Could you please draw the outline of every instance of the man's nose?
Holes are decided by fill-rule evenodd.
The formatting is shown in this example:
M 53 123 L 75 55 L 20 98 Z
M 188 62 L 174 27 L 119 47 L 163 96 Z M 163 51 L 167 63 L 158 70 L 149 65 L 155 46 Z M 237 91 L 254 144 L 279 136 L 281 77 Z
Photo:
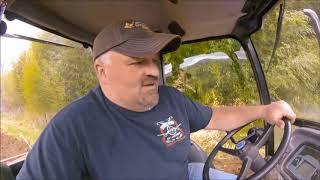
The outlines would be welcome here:
M 152 76 L 159 77 L 160 69 L 160 68 L 157 62 L 153 62 L 153 61 L 149 63 L 148 64 L 148 65 L 146 69 L 146 75 L 148 76 Z

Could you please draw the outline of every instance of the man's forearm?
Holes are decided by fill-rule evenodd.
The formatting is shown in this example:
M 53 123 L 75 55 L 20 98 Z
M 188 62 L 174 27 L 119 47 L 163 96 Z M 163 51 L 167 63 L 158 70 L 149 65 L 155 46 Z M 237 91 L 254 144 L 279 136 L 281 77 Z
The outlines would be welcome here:
M 211 119 L 209 123 L 205 129 L 220 130 L 232 130 L 246 124 L 258 119 L 262 118 L 263 119 L 270 124 L 274 124 L 280 128 L 284 128 L 284 124 L 283 117 L 285 117 L 293 122 L 295 120 L 296 116 L 289 104 L 284 101 L 277 101 L 267 105 L 252 106 L 236 107 L 212 107 L 213 111 Z
M 223 107 L 213 107 L 213 114 L 211 119 L 209 123 L 205 129 L 218 130 L 223 130 L 225 131 L 234 129 L 251 122 L 257 119 L 262 118 L 264 117 L 263 112 L 264 114 L 264 108 L 267 106 L 263 105 L 258 105 L 260 106 L 256 106 L 234 107 L 227 106 Z

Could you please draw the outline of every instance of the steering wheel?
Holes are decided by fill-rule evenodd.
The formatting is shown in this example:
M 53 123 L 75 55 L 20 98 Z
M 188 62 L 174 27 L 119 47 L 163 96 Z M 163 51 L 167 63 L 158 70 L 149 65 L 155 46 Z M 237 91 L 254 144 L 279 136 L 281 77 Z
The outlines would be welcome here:
M 227 133 L 227 134 L 216 146 L 212 151 L 208 157 L 205 163 L 203 171 L 203 180 L 210 180 L 209 175 L 210 164 L 217 154 L 220 151 L 224 152 L 233 156 L 237 156 L 243 161 L 241 169 L 237 179 L 240 180 L 246 179 L 251 180 L 261 179 L 263 177 L 272 170 L 284 153 L 289 143 L 291 134 L 291 124 L 288 119 L 284 119 L 285 124 L 283 136 L 279 146 L 277 150 L 274 154 L 270 159 L 266 161 L 261 157 L 259 153 L 259 149 L 264 145 L 265 145 L 268 140 L 274 129 L 274 125 L 268 125 L 263 132 L 262 136 L 252 143 L 247 139 L 251 138 L 248 136 L 240 141 L 236 142 L 236 148 L 234 149 L 224 148 L 223 146 L 230 138 L 234 143 L 233 135 L 247 125 L 245 125 L 233 130 Z M 255 171 L 256 172 L 247 178 L 246 177 L 251 167 Z M 253 167 L 253 163 L 256 163 Z M 256 164 L 258 164 L 259 168 Z

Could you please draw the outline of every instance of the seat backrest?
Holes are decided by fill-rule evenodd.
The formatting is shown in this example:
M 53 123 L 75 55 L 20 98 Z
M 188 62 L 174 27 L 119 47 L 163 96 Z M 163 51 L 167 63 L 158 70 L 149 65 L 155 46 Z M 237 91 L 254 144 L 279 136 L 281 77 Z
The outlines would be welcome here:
M 206 162 L 207 157 L 208 157 L 206 153 L 202 150 L 200 146 L 198 146 L 195 142 L 191 141 L 191 147 L 188 158 L 189 162 L 199 162 L 203 163 Z
M 1 176 L 0 177 L 1 180 L 15 180 L 15 179 L 10 168 L 10 167 L 3 163 L 0 163 L 1 164 L 0 171 Z

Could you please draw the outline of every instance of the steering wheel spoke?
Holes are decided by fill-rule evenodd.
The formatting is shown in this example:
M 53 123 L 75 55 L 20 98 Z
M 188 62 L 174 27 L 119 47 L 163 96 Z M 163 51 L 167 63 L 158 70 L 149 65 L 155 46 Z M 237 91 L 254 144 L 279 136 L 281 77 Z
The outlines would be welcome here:
M 261 138 L 261 139 L 258 140 L 255 144 L 258 149 L 259 149 L 266 144 L 271 134 L 273 133 L 274 125 L 271 126 L 273 127 L 269 127 L 266 131 Z
M 246 178 L 248 174 L 252 164 L 252 159 L 250 158 L 246 158 L 243 162 L 243 164 L 241 168 L 240 172 L 237 178 L 237 180 L 242 180 Z
M 221 151 L 230 155 L 234 156 L 238 156 L 238 154 L 239 154 L 237 150 L 230 149 L 228 148 L 220 147 L 220 151 Z

